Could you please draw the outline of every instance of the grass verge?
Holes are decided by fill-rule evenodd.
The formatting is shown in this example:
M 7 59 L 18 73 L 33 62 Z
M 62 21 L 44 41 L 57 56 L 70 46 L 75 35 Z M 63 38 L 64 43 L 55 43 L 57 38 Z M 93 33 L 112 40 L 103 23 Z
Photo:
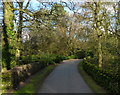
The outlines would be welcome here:
M 55 65 L 51 65 L 47 67 L 37 73 L 31 77 L 28 83 L 24 86 L 16 91 L 15 91 L 13 95 L 19 95 L 23 93 L 24 94 L 30 93 L 32 95 L 36 93 L 37 93 L 37 92 L 41 86 L 44 80 L 48 75 L 56 66 Z
M 85 81 L 94 93 L 107 93 L 105 94 L 109 93 L 105 90 L 94 81 L 91 76 L 88 75 L 84 70 L 82 66 L 82 62 L 81 61 L 78 65 L 78 70 Z

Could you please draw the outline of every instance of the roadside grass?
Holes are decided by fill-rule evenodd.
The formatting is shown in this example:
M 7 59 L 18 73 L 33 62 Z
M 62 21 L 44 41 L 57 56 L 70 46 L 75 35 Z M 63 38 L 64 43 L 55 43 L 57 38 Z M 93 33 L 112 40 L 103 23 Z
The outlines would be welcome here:
M 49 75 L 51 71 L 52 73 L 52 70 L 57 66 L 53 65 L 49 65 L 51 66 L 48 66 L 34 75 L 32 76 L 27 84 L 13 93 L 13 95 L 27 94 L 28 93 L 32 95 L 36 94 L 39 89 L 41 86 L 43 82 L 48 75 L 48 73 Z
M 78 65 L 78 70 L 81 75 L 85 81 L 94 93 L 106 93 L 104 94 L 110 93 L 104 89 L 93 80 L 92 77 L 87 74 L 84 70 L 82 66 L 82 62 L 81 61 Z

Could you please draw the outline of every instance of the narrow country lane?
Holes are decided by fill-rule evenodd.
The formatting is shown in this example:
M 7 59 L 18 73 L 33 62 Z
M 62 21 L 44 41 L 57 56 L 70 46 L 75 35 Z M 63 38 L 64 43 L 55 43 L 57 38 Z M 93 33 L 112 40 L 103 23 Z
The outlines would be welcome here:
M 63 61 L 63 63 L 56 67 L 51 74 L 47 77 L 42 86 L 39 90 L 38 93 L 94 93 L 91 90 L 84 81 L 80 74 L 79 73 L 77 69 L 77 64 L 81 61 L 83 60 L 77 59 L 70 59 L 72 60 L 67 60 Z

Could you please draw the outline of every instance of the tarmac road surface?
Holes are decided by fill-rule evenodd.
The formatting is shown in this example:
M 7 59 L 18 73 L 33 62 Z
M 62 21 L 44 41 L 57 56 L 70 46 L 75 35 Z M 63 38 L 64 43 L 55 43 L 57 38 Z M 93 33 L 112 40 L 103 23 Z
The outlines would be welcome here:
M 39 90 L 38 93 L 93 93 L 92 91 L 84 81 L 82 77 L 78 71 L 77 68 L 77 64 L 81 61 L 83 60 L 81 59 L 72 59 L 70 60 L 64 60 L 62 64 L 58 65 L 48 76 L 45 80 L 42 86 Z

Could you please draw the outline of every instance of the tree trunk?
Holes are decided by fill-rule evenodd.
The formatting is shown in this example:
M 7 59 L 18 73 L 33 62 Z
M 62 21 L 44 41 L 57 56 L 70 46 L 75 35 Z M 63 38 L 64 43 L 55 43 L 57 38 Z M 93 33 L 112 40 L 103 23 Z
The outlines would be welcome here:
M 98 62 L 99 64 L 97 65 L 101 68 L 103 64 L 102 63 L 102 48 L 101 41 L 101 37 L 99 37 L 98 40 L 98 54 L 99 58 Z
M 2 59 L 5 64 L 7 70 L 10 70 L 11 69 L 10 65 L 11 61 L 9 49 L 9 45 L 7 31 L 6 29 L 7 27 L 5 23 L 5 17 L 4 15 L 3 25 L 4 23 L 3 27 L 3 31 L 2 38 L 3 36 L 2 46 L 2 50 L 3 48 L 2 53 Z M 5 5 L 4 4 L 4 6 L 5 6 Z
M 17 40 L 16 53 L 16 61 L 17 65 L 18 65 L 22 64 L 20 63 L 21 57 L 22 52 L 21 54 L 22 45 L 21 47 L 22 43 L 22 32 L 23 18 L 23 12 L 21 11 L 19 11 L 19 25 L 17 33 Z M 19 8 L 22 9 L 23 7 L 23 2 L 19 2 L 18 5 L 19 3 Z
M 102 35 L 103 35 L 101 30 L 100 29 L 101 24 L 100 23 L 99 19 L 101 19 L 99 14 L 100 10 L 100 4 L 102 3 L 98 2 L 94 2 L 95 6 L 94 15 L 94 19 L 96 27 L 95 28 L 97 32 L 98 42 L 98 65 L 101 69 L 103 65 L 102 59 L 103 61 L 102 56 L 103 56 L 102 53 L 102 46 L 101 39 Z
M 117 30 L 118 33 L 116 34 L 120 35 L 120 1 L 118 3 L 118 32 Z M 118 38 L 118 56 L 120 56 L 120 36 Z
M 4 2 L 3 5 L 4 20 L 3 21 L 3 27 L 2 40 L 3 40 L 2 45 L 2 49 L 3 49 L 2 53 L 3 57 L 3 61 L 5 64 L 7 70 L 11 69 L 10 62 L 11 64 L 11 56 L 10 47 L 10 43 L 12 39 L 12 36 L 10 36 L 14 34 L 12 34 L 13 32 L 13 11 L 11 10 L 13 5 L 12 4 L 11 2 Z

